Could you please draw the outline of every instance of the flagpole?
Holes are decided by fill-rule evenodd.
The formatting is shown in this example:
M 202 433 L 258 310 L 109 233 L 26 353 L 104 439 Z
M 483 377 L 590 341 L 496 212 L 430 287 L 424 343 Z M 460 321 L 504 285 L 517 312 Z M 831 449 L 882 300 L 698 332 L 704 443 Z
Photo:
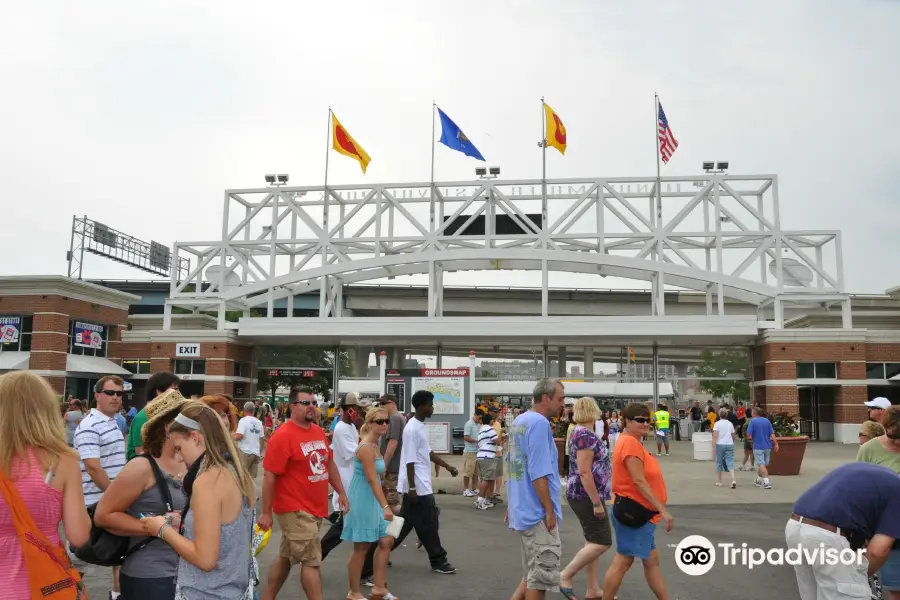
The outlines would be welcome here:
M 430 218 L 431 232 L 435 232 L 435 195 L 434 176 L 435 154 L 435 142 L 434 138 L 436 133 L 436 124 L 435 120 L 436 106 L 436 102 L 433 101 L 432 110 L 432 124 L 431 147 L 431 160 L 430 183 Z
M 332 110 L 329 104 L 328 111 L 328 120 L 325 168 L 325 175 L 323 189 L 323 230 L 330 238 L 329 231 L 328 219 L 329 205 L 329 195 L 327 187 L 330 149 L 332 144 Z M 327 276 L 322 276 L 320 283 L 320 304 L 319 317 L 324 319 L 327 315 L 325 313 L 327 301 L 327 285 L 329 284 Z M 327 265 L 328 256 L 327 251 L 328 244 L 322 244 L 322 268 Z
M 660 151 L 659 136 L 658 132 L 659 128 L 659 107 L 658 94 L 654 92 L 655 108 L 655 113 L 654 117 L 656 136 L 655 135 L 657 183 L 656 187 L 657 195 L 657 219 L 659 224 L 661 225 L 662 218 L 660 189 L 661 185 L 660 162 Z
M 546 119 L 545 100 L 543 96 L 541 99 L 541 111 L 542 129 L 541 133 L 542 161 L 542 230 L 546 230 L 548 217 L 547 200 L 546 169 L 546 150 L 547 146 L 546 131 Z

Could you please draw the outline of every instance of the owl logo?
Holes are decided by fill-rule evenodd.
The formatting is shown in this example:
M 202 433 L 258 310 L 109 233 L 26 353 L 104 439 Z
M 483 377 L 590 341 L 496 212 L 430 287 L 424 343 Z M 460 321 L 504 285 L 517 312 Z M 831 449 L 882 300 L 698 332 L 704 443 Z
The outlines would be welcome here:
M 458 132 L 458 140 L 462 143 L 466 143 L 470 140 L 469 139 L 460 129 Z
M 321 475 L 325 473 L 327 469 L 327 456 L 324 454 L 317 451 L 310 452 L 309 459 L 310 468 L 314 476 L 315 475 Z

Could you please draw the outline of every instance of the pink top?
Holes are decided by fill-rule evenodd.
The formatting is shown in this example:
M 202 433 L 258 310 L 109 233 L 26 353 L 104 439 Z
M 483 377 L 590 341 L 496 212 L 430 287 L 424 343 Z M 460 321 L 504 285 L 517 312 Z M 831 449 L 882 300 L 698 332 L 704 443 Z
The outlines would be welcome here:
M 60 544 L 59 528 L 62 510 L 62 493 L 45 483 L 40 464 L 33 452 L 29 451 L 31 469 L 27 471 L 27 462 L 19 460 L 10 468 L 18 491 L 40 531 L 54 544 Z M 28 577 L 20 544 L 8 506 L 4 502 L 0 507 L 0 566 L 0 587 L 2 598 L 30 598 Z

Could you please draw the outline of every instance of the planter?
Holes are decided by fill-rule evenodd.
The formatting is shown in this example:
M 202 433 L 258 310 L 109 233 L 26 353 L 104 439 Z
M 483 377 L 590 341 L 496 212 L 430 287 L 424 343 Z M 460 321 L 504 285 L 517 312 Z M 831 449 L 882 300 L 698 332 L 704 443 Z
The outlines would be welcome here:
M 565 446 L 565 438 L 553 438 L 557 449 L 558 455 L 558 471 L 561 476 L 568 476 L 564 468 Z
M 799 474 L 808 441 L 808 436 L 799 436 L 797 437 L 778 437 L 779 451 L 771 453 L 771 459 L 768 468 L 769 475 L 788 476 L 793 476 Z

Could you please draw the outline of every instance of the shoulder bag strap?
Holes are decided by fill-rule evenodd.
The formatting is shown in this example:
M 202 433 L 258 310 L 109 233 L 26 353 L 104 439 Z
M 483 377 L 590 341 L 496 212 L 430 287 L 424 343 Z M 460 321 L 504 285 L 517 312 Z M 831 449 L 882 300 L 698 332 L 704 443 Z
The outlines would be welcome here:
M 173 502 L 170 491 L 161 470 L 156 461 L 151 455 L 147 454 L 136 455 L 135 458 L 140 457 L 146 458 L 149 462 L 155 478 L 156 484 L 162 495 L 166 508 L 166 512 L 171 512 L 173 509 Z M 145 547 L 157 537 L 149 536 L 139 542 L 128 550 L 126 557 L 132 555 Z

